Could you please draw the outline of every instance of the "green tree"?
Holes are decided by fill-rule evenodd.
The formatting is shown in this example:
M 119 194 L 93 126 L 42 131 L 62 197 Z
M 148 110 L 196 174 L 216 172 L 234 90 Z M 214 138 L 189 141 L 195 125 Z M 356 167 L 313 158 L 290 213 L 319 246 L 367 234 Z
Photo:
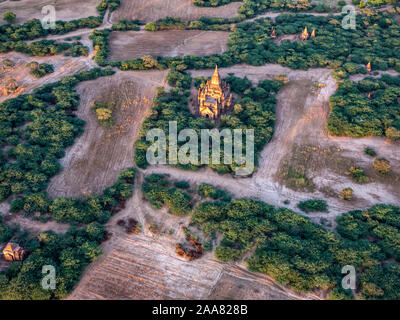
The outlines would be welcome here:
M 8 11 L 4 13 L 2 17 L 4 21 L 8 22 L 9 23 L 13 23 L 16 19 L 16 14 L 12 13 L 14 12 Z

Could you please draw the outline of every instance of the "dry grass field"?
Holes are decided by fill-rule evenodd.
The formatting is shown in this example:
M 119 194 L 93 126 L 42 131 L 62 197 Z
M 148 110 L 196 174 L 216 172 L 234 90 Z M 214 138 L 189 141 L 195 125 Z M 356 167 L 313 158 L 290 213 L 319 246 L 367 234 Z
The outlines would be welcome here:
M 136 139 L 142 120 L 148 113 L 156 87 L 165 85 L 164 81 L 167 71 L 148 71 L 144 72 L 117 72 L 114 76 L 100 78 L 92 81 L 88 81 L 78 85 L 77 90 L 81 98 L 81 102 L 76 115 L 86 121 L 83 135 L 78 138 L 73 146 L 67 150 L 67 154 L 61 161 L 64 170 L 50 181 L 48 192 L 52 197 L 71 196 L 81 196 L 91 193 L 98 193 L 114 182 L 121 171 L 133 165 L 133 144 Z M 108 129 L 103 127 L 98 123 L 91 106 L 92 101 L 114 103 L 114 125 Z
M 151 32 L 143 31 L 137 32 L 133 31 L 123 32 L 113 32 L 110 37 L 110 51 L 111 49 L 110 59 L 116 61 L 139 58 L 145 55 L 160 56 L 181 56 L 191 54 L 201 56 L 216 54 L 220 54 L 227 50 L 226 44 L 230 32 L 216 31 L 180 30 L 171 30 L 169 31 Z
M 94 66 L 93 62 L 85 57 L 72 58 L 60 55 L 56 56 L 40 57 L 32 57 L 22 54 L 12 52 L 14 53 L 0 54 L 0 102 L 18 95 L 22 93 L 29 93 L 35 88 L 45 84 L 54 82 L 59 80 L 63 77 L 73 75 L 81 71 L 90 69 Z M 26 64 L 32 61 L 50 64 L 54 66 L 54 72 L 47 75 L 41 78 L 35 78 L 29 74 L 29 70 L 26 66 Z M 15 92 L 8 90 L 7 89 L 9 82 L 15 80 L 18 86 Z M 5 67 L 2 60 L 7 59 L 14 63 L 13 67 Z
M 42 13 L 42 8 L 47 5 L 53 5 L 56 10 L 56 20 L 72 20 L 90 16 L 97 16 L 96 6 L 99 4 L 100 0 L 87 0 L 83 1 L 75 0 L 28 0 L 12 1 L 9 0 L 5 1 L 0 1 L 0 12 L 1 14 L 7 11 L 12 11 L 17 15 L 16 23 L 23 23 L 28 20 L 35 18 L 40 19 L 44 17 Z M 0 19 L 0 24 L 4 24 L 4 21 Z
M 202 16 L 231 18 L 236 16 L 239 7 L 241 6 L 241 2 L 234 2 L 224 6 L 213 8 L 207 8 L 194 6 L 191 0 L 121 0 L 121 7 L 112 14 L 112 23 L 124 19 L 138 19 L 147 22 L 155 21 L 168 16 L 177 17 L 187 20 L 195 20 Z

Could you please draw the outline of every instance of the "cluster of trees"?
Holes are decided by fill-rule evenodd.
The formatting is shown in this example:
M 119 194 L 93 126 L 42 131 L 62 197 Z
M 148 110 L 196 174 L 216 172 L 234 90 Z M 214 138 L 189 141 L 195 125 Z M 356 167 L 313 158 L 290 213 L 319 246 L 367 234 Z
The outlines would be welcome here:
M 272 137 L 275 119 L 275 107 L 276 99 L 273 95 L 280 90 L 282 82 L 266 80 L 260 81 L 257 87 L 253 87 L 251 82 L 247 78 L 241 79 L 231 75 L 224 80 L 230 84 L 233 92 L 237 93 L 240 98 L 236 100 L 231 112 L 221 117 L 221 121 L 215 123 L 206 118 L 196 118 L 190 111 L 188 107 L 192 78 L 183 71 L 177 71 L 181 68 L 178 64 L 167 76 L 168 84 L 173 87 L 167 92 L 159 89 L 152 108 L 152 115 L 143 122 L 139 138 L 135 143 L 135 161 L 138 166 L 143 168 L 147 166 L 146 151 L 150 144 L 145 138 L 147 131 L 153 128 L 163 129 L 168 137 L 169 127 L 169 121 L 178 121 L 178 131 L 185 128 L 191 128 L 195 130 L 218 128 L 219 130 L 240 128 L 244 129 L 254 129 L 255 134 L 254 145 L 257 154 Z M 237 164 L 224 164 L 222 160 L 220 164 L 211 164 L 207 165 L 222 174 L 234 172 Z M 197 164 L 177 164 L 179 168 L 195 170 L 201 167 L 200 160 Z M 221 157 L 223 154 L 223 139 L 221 139 Z M 246 144 L 243 138 L 243 149 L 245 150 Z M 178 142 L 179 146 L 185 142 Z M 167 144 L 167 157 L 168 155 L 168 142 Z
M 280 10 L 293 11 L 304 11 L 313 10 L 317 12 L 323 12 L 332 11 L 333 7 L 325 4 L 319 3 L 312 3 L 312 1 L 306 0 L 300 0 L 296 1 L 290 0 L 245 0 L 239 9 L 239 15 L 238 15 L 241 19 L 250 18 L 260 14 L 264 13 L 269 10 L 276 11 Z M 214 7 L 228 4 L 238 0 L 193 0 L 194 5 L 206 7 Z
M 360 267 L 365 266 L 366 268 L 360 275 L 358 281 L 358 292 L 362 298 L 371 299 L 391 299 L 396 300 L 400 298 L 400 231 L 399 233 L 400 224 L 399 220 L 400 208 L 395 206 L 385 205 L 378 205 L 364 211 L 358 210 L 352 211 L 337 218 L 337 232 L 345 239 L 345 243 L 348 247 L 357 248 L 355 249 L 363 255 L 353 256 L 355 266 Z
M 105 103 L 100 103 L 95 101 L 90 105 L 92 106 L 92 110 L 96 115 L 98 122 L 103 126 L 107 128 L 111 127 L 114 123 L 113 118 L 113 105 L 107 102 Z
M 311 212 L 327 212 L 328 210 L 328 206 L 326 201 L 325 200 L 311 199 L 310 200 L 300 201 L 297 205 L 298 208 L 304 212 L 308 213 Z
M 141 21 L 137 20 L 130 20 L 124 19 L 117 22 L 112 25 L 112 30 L 115 31 L 129 31 L 127 30 L 139 31 L 140 29 L 140 25 L 144 24 Z
M 373 69 L 386 70 L 390 67 L 400 71 L 400 44 L 398 40 L 400 35 L 400 27 L 392 15 L 379 13 L 369 15 L 357 15 L 357 28 L 345 30 L 340 24 L 341 18 L 324 17 L 298 14 L 284 14 L 277 17 L 274 22 L 269 19 L 259 19 L 254 22 L 244 22 L 236 26 L 228 41 L 229 50 L 227 53 L 232 61 L 243 62 L 253 65 L 261 65 L 267 63 L 278 63 L 296 69 L 307 69 L 313 67 L 325 67 L 337 70 L 343 79 L 350 74 L 361 72 L 360 65 L 365 65 L 370 61 Z M 304 27 L 316 30 L 316 37 L 305 41 L 283 41 L 278 46 L 270 37 L 272 27 L 278 36 L 285 34 L 300 34 Z
M 157 20 L 156 22 L 150 22 L 145 26 L 145 30 L 155 32 L 155 31 L 172 30 L 202 30 L 225 31 L 231 31 L 231 23 L 237 22 L 237 19 L 212 18 L 202 17 L 198 20 L 190 21 L 186 21 L 182 20 L 178 17 L 165 17 L 167 18 Z
M 10 206 L 10 212 L 17 212 L 23 211 L 27 214 L 35 213 L 35 218 L 42 214 L 44 218 L 50 216 L 56 221 L 70 223 L 81 223 L 85 224 L 93 222 L 106 223 L 112 214 L 121 210 L 124 206 L 126 200 L 131 196 L 134 186 L 134 182 L 137 171 L 135 168 L 128 168 L 119 175 L 117 180 L 112 186 L 105 189 L 101 195 L 92 195 L 84 199 L 70 198 L 58 198 L 54 200 L 49 199 L 45 192 L 34 193 L 30 193 L 12 200 Z
M 203 198 L 210 198 L 216 200 L 226 201 L 230 201 L 231 199 L 230 195 L 224 190 L 218 189 L 211 185 L 210 184 L 202 183 L 198 188 L 198 194 Z
M 78 82 L 99 78 L 97 77 L 113 74 L 113 70 L 96 68 L 89 71 L 82 72 L 72 77 L 65 77 L 60 81 L 35 89 L 32 94 L 25 94 L 5 101 L 0 104 L 0 144 L 2 151 L 0 155 L 0 202 L 12 195 L 28 195 L 32 193 L 39 193 L 45 190 L 49 179 L 60 171 L 59 158 L 63 157 L 65 148 L 73 144 L 75 137 L 82 133 L 83 121 L 75 117 L 72 113 L 77 107 L 79 103 L 79 98 L 76 93 L 74 87 Z
M 119 8 L 120 4 L 120 0 L 101 0 L 100 4 L 96 7 L 97 11 L 99 12 L 101 16 L 104 16 L 105 12 L 106 12 L 107 8 L 111 11 L 110 12 L 114 11 Z
M 47 74 L 52 73 L 54 72 L 54 68 L 52 65 L 44 63 L 39 64 L 39 63 L 35 61 L 29 62 L 31 63 L 26 64 L 26 66 L 29 70 L 31 75 L 37 78 L 40 78 L 46 75 Z
M 102 22 L 102 17 L 88 17 L 76 20 L 66 21 L 56 21 L 55 29 L 50 28 L 48 29 L 44 29 L 40 20 L 38 19 L 33 19 L 28 21 L 23 24 L 17 25 L 9 25 L 9 24 L 0 26 L 0 42 L 11 42 L 20 41 L 33 40 L 40 37 L 44 37 L 51 34 L 65 34 L 78 29 L 85 28 L 94 28 L 100 26 Z
M 399 1 L 395 0 L 369 0 L 365 1 L 357 0 L 352 0 L 352 3 L 358 5 L 362 8 L 366 6 L 368 3 L 368 6 L 380 6 L 390 4 L 394 4 Z
M 338 136 L 365 137 L 363 136 L 385 136 L 393 140 L 400 140 L 400 76 L 384 75 L 378 79 L 367 77 L 358 82 L 347 80 L 339 83 L 339 87 L 335 94 L 330 97 L 330 102 L 331 112 L 327 123 L 327 127 L 330 134 Z
M 215 7 L 225 5 L 230 3 L 233 2 L 241 1 L 239 0 L 193 0 L 193 4 L 197 6 L 206 7 Z
M 108 63 L 107 59 L 109 54 L 108 43 L 108 39 L 111 32 L 110 28 L 104 30 L 94 30 L 90 36 L 89 37 L 90 40 L 92 40 L 95 53 L 94 60 L 99 66 L 104 66 L 108 65 Z
M 101 254 L 100 242 L 106 239 L 104 224 L 110 216 L 124 208 L 125 202 L 132 194 L 137 170 L 130 167 L 120 174 L 114 185 L 105 189 L 101 195 L 91 196 L 84 199 L 62 198 L 51 200 L 45 192 L 48 180 L 61 169 L 57 159 L 64 155 L 64 149 L 73 143 L 74 138 L 82 131 L 83 121 L 72 115 L 72 111 L 79 105 L 79 99 L 73 87 L 79 83 L 115 73 L 110 69 L 95 68 L 91 70 L 82 72 L 36 89 L 30 95 L 21 95 L 16 98 L 7 100 L 0 104 L 0 146 L 3 151 L 0 155 L 0 190 L 1 202 L 11 195 L 10 211 L 30 214 L 47 220 L 50 216 L 56 221 L 74 224 L 85 224 L 79 228 L 73 227 L 64 234 L 56 234 L 51 231 L 47 231 L 34 238 L 28 236 L 28 232 L 19 232 L 18 228 L 7 226 L 0 217 L 0 244 L 11 240 L 17 242 L 29 252 L 28 258 L 21 262 L 15 262 L 5 271 L 0 273 L 0 299 L 59 299 L 65 297 L 78 282 L 85 267 Z M 55 267 L 56 275 L 56 290 L 46 290 L 42 288 L 41 281 L 43 277 L 42 268 L 45 264 Z
M 319 67 L 335 69 L 334 76 L 339 79 L 346 79 L 350 74 L 359 73 L 366 73 L 365 65 L 370 61 L 373 70 L 386 70 L 390 68 L 400 71 L 400 41 L 400 26 L 392 15 L 378 12 L 370 15 L 357 15 L 357 24 L 358 28 L 345 30 L 340 23 L 341 17 L 337 18 L 295 14 L 282 14 L 273 21 L 267 18 L 254 21 L 237 24 L 227 43 L 229 50 L 220 55 L 216 54 L 204 57 L 192 56 L 156 58 L 164 68 L 181 64 L 191 69 L 213 68 L 217 64 L 221 67 L 242 63 L 259 66 L 268 63 L 278 63 L 294 69 L 304 69 Z M 306 25 L 309 30 L 316 29 L 316 37 L 305 41 L 282 41 L 279 46 L 269 37 L 273 27 L 278 37 L 285 34 L 300 34 Z M 111 64 L 123 70 L 137 70 L 144 67 L 137 59 L 120 62 L 115 62 Z
M 162 208 L 164 206 L 168 207 L 170 213 L 175 215 L 182 216 L 186 214 L 191 211 L 192 207 L 192 200 L 190 196 L 185 192 L 179 188 L 179 184 L 172 187 L 170 183 L 164 174 L 152 174 L 146 177 L 142 185 L 142 191 L 145 197 L 151 204 L 153 208 L 158 209 Z
M 30 252 L 29 257 L 22 262 L 15 262 L 5 271 L 0 273 L 0 299 L 9 300 L 31 300 L 60 299 L 65 297 L 74 287 L 79 280 L 82 273 L 86 266 L 101 254 L 100 242 L 104 239 L 105 230 L 103 226 L 97 223 L 93 223 L 79 229 L 75 228 L 71 228 L 64 234 L 57 234 L 51 231 L 47 231 L 34 238 L 30 238 L 24 233 L 19 233 L 15 235 L 13 241 L 17 242 Z M 42 273 L 42 269 L 46 264 L 55 268 L 56 284 L 55 290 L 47 290 L 42 287 L 42 280 L 44 276 Z M 0 231 L 9 228 L 0 221 Z
M 334 299 L 346 299 L 352 297 L 351 290 L 344 290 L 341 285 L 342 275 L 341 270 L 344 265 L 353 265 L 361 274 L 358 278 L 356 293 L 363 298 L 386 299 L 400 299 L 400 267 L 399 262 L 400 245 L 399 218 L 400 208 L 386 205 L 376 206 L 366 211 L 357 211 L 344 214 L 337 220 L 339 236 L 315 224 L 309 219 L 286 209 L 277 209 L 263 202 L 245 199 L 237 199 L 230 202 L 220 201 L 203 202 L 192 212 L 191 222 L 197 225 L 204 234 L 209 236 L 218 232 L 224 236 L 215 250 L 215 256 L 222 261 L 233 261 L 241 259 L 247 252 L 254 252 L 247 261 L 248 267 L 251 271 L 263 272 L 273 277 L 276 281 L 301 291 L 310 291 L 321 289 L 330 292 L 328 297 Z
M 16 19 L 16 14 L 10 11 L 5 12 L 2 16 L 3 20 L 10 24 L 14 22 Z
M 32 56 L 44 56 L 55 55 L 59 54 L 64 53 L 64 55 L 74 56 L 75 57 L 84 55 L 87 56 L 89 51 L 88 47 L 84 46 L 79 42 L 70 43 L 62 42 L 57 42 L 54 40 L 41 40 L 27 44 L 23 41 L 11 42 L 6 42 L 0 43 L 0 53 L 14 51 L 26 54 Z
M 3 218 L 0 212 L 0 243 L 7 243 L 13 236 L 17 230 L 17 228 L 8 226 L 7 225 L 3 223 Z

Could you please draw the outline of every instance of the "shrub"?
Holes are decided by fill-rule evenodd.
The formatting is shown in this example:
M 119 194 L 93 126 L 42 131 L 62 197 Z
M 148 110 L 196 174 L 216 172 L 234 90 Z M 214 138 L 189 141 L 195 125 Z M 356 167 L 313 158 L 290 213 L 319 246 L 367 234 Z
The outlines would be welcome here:
M 369 147 L 367 147 L 364 149 L 364 153 L 372 157 L 376 156 L 377 154 L 375 150 Z
M 12 13 L 14 12 L 9 11 L 5 12 L 2 16 L 3 20 L 9 23 L 11 23 L 15 21 L 16 19 L 16 14 Z
M 308 213 L 311 212 L 327 212 L 328 206 L 327 207 L 327 202 L 324 200 L 305 200 L 307 201 L 302 201 L 297 204 L 298 208 L 303 211 Z
M 376 158 L 373 163 L 373 165 L 374 169 L 380 173 L 385 174 L 387 174 L 390 170 L 391 166 L 389 161 L 383 158 Z
M 348 187 L 348 188 L 343 189 L 340 193 L 341 198 L 344 200 L 352 200 L 353 198 L 353 189 Z

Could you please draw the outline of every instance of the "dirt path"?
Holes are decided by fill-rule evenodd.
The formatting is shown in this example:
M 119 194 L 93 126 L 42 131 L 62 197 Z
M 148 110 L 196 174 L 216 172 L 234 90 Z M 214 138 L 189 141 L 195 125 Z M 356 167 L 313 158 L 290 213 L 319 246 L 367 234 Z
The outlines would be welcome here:
M 372 161 L 362 151 L 367 146 L 371 146 L 392 163 L 394 170 L 400 173 L 400 145 L 390 142 L 378 137 L 358 139 L 329 137 L 326 130 L 326 121 L 329 114 L 328 98 L 336 91 L 336 84 L 331 75 L 331 71 L 324 69 L 314 69 L 307 71 L 293 70 L 277 65 L 266 65 L 259 67 L 255 67 L 244 65 L 237 65 L 232 67 L 220 69 L 221 76 L 225 77 L 229 73 L 233 73 L 237 76 L 247 76 L 253 83 L 266 78 L 272 79 L 275 75 L 286 74 L 291 81 L 278 93 L 277 118 L 274 136 L 261 153 L 259 168 L 252 178 L 236 178 L 225 175 L 221 176 L 207 168 L 197 172 L 189 172 L 166 166 L 151 167 L 143 172 L 147 174 L 155 172 L 170 174 L 173 178 L 187 180 L 193 183 L 211 183 L 232 192 L 237 197 L 256 198 L 281 207 L 286 199 L 291 203 L 285 206 L 297 211 L 296 205 L 298 201 L 314 198 L 327 199 L 330 208 L 329 213 L 311 215 L 317 223 L 320 217 L 325 217 L 331 220 L 336 216 L 344 212 L 357 208 L 366 208 L 378 203 L 400 204 L 399 189 L 377 182 L 364 185 L 357 184 L 347 177 L 338 175 L 327 168 L 326 176 L 317 177 L 315 182 L 322 187 L 329 187 L 338 192 L 349 185 L 358 197 L 357 201 L 347 202 L 326 195 L 318 190 L 312 193 L 306 192 L 296 192 L 282 185 L 276 178 L 282 159 L 290 155 L 292 148 L 295 144 L 310 144 L 325 148 L 335 146 L 345 156 L 353 157 L 358 163 L 363 164 Z M 314 81 L 327 85 L 316 95 L 311 94 L 312 85 Z M 206 76 L 211 74 L 211 70 L 191 71 L 192 76 Z
M 84 276 L 68 299 L 285 299 L 317 299 L 314 295 L 299 294 L 277 284 L 271 279 L 265 275 L 248 272 L 241 266 L 216 261 L 211 253 L 207 253 L 201 259 L 190 262 L 178 257 L 175 252 L 175 243 L 183 240 L 183 234 L 179 229 L 180 224 L 188 219 L 169 215 L 164 212 L 154 212 L 147 203 L 142 203 L 141 193 L 137 187 L 135 194 L 127 203 L 127 208 L 111 219 L 106 226 L 113 234 L 110 240 L 103 244 L 104 255 L 85 270 Z M 115 223 L 118 219 L 132 217 L 143 223 L 143 234 L 137 235 L 128 235 Z M 157 219 L 160 229 L 164 233 L 155 235 L 147 229 L 150 218 Z M 175 232 L 171 235 L 167 233 L 165 228 L 175 228 Z

